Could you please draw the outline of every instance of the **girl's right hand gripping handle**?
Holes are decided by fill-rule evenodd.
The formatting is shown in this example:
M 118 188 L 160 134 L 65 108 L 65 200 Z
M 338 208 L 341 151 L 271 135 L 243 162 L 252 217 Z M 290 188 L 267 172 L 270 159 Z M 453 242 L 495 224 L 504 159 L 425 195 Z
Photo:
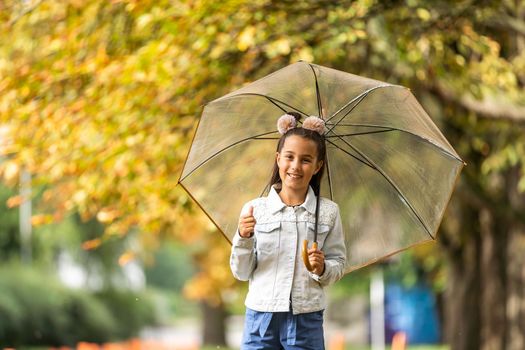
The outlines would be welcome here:
M 308 257 L 308 240 L 303 240 L 303 243 L 302 256 L 304 264 L 307 270 L 311 272 L 313 271 L 313 268 L 310 263 Z M 319 248 L 318 247 L 318 243 L 317 242 L 313 242 L 312 248 L 315 249 Z

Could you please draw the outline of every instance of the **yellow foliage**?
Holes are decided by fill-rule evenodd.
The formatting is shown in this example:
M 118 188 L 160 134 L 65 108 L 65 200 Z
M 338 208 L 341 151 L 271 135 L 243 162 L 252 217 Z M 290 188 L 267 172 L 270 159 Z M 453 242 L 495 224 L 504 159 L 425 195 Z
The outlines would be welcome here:
M 52 223 L 53 221 L 53 216 L 51 215 L 47 215 L 39 214 L 37 215 L 33 215 L 31 218 L 31 222 L 32 226 L 39 226 Z
M 9 198 L 8 198 L 7 202 L 7 206 L 8 208 L 12 208 L 20 206 L 24 201 L 24 197 L 20 195 L 16 195 Z
M 136 256 L 134 252 L 129 251 L 127 252 L 126 252 L 119 257 L 118 262 L 120 266 L 124 266 L 130 262 L 135 259 Z
M 188 299 L 199 300 L 205 299 L 210 303 L 217 305 L 224 303 L 225 292 L 236 286 L 236 282 L 231 273 L 229 266 L 229 262 L 230 246 L 220 233 L 215 230 L 209 232 L 203 237 L 206 242 L 202 242 L 204 246 L 203 250 L 198 254 L 196 259 L 200 272 L 191 279 L 184 287 L 184 294 Z
M 97 219 L 102 223 L 110 223 L 116 219 L 120 214 L 119 210 L 115 209 L 107 208 L 102 208 L 97 214 Z
M 98 238 L 90 240 L 89 240 L 82 243 L 82 249 L 86 250 L 90 250 L 95 249 L 101 245 L 102 243 L 102 239 Z
M 119 0 L 21 1 L 9 0 L 0 4 L 0 154 L 8 158 L 0 162 L 0 177 L 14 187 L 19 180 L 20 168 L 29 171 L 35 186 L 46 185 L 46 190 L 33 220 L 35 225 L 58 220 L 69 211 L 78 211 L 83 219 L 96 217 L 107 226 L 107 235 L 123 235 L 136 228 L 150 247 L 160 235 L 170 235 L 186 243 L 205 247 L 198 261 L 202 271 L 186 289 L 189 297 L 221 300 L 221 291 L 234 285 L 228 266 L 229 243 L 218 233 L 209 230 L 210 222 L 177 184 L 201 107 L 206 102 L 298 59 L 334 66 L 359 74 L 359 69 L 396 83 L 416 79 L 419 85 L 437 86 L 444 81 L 456 97 L 469 92 L 479 98 L 505 94 L 504 104 L 523 103 L 524 54 L 517 54 L 511 62 L 502 56 L 505 51 L 496 38 L 476 32 L 475 18 L 442 16 L 440 9 L 413 2 L 413 8 L 378 9 L 379 1 L 362 0 L 343 6 L 318 6 L 313 2 L 283 3 L 266 1 L 224 0 L 219 4 L 213 1 Z M 102 242 L 96 240 L 83 243 L 84 249 L 94 249 Z M 489 164 L 506 164 L 506 160 L 489 159 Z M 17 206 L 21 198 L 12 198 L 9 204 Z M 424 27 L 410 27 L 407 23 L 422 23 Z M 509 153 L 507 157 L 511 163 L 516 156 Z M 525 188 L 523 178 L 519 188 Z

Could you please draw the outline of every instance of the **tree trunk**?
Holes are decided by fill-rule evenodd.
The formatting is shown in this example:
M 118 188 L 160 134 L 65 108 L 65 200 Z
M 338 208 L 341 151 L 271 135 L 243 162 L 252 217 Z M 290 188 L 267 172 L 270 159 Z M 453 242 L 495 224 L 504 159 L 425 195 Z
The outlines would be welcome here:
M 508 240 L 507 263 L 508 293 L 506 303 L 506 313 L 508 326 L 507 331 L 508 349 L 525 349 L 525 231 L 522 226 L 521 228 L 513 228 L 510 232 L 510 239 Z
M 201 304 L 203 316 L 203 345 L 226 346 L 226 327 L 225 323 L 227 314 L 222 304 L 218 305 L 214 305 L 207 303 L 204 300 Z
M 496 350 L 505 349 L 506 339 L 506 269 L 507 229 L 503 223 L 496 224 L 494 216 L 487 207 L 480 210 L 479 217 L 481 240 L 481 268 L 480 272 L 481 288 L 481 297 L 480 301 L 481 317 L 481 345 L 480 350 Z
M 446 305 L 445 328 L 446 338 L 452 350 L 463 350 L 480 349 L 480 339 L 479 334 L 480 324 L 480 280 L 479 249 L 480 243 L 479 236 L 475 235 L 471 235 L 468 243 L 463 245 L 462 249 L 455 252 L 451 255 L 449 277 L 449 281 L 446 292 Z
M 506 301 L 507 331 L 507 349 L 525 349 L 525 227 L 524 223 L 514 222 L 510 225 L 507 252 L 507 297 Z M 520 177 L 520 172 L 518 168 L 515 168 L 508 178 L 508 196 L 510 205 L 518 211 L 525 212 L 525 194 L 520 194 L 515 190 Z
M 445 327 L 446 337 L 452 350 L 525 350 L 525 224 L 513 214 L 488 206 L 480 205 L 481 201 L 475 204 L 465 201 L 462 205 L 461 213 L 455 213 L 459 223 L 456 229 L 444 236 L 441 242 L 448 253 L 450 266 L 448 287 L 446 293 L 446 308 Z M 525 195 L 517 193 L 517 183 L 520 174 L 509 170 L 505 177 L 507 192 L 499 200 L 516 212 L 525 212 Z

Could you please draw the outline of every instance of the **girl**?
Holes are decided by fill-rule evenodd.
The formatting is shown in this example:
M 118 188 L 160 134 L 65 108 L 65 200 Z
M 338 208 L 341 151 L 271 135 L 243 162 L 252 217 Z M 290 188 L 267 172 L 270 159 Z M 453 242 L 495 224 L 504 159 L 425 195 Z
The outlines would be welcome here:
M 276 160 L 270 182 L 271 187 L 267 197 L 258 198 L 245 204 L 241 212 L 238 230 L 233 239 L 230 264 L 234 276 L 241 281 L 249 280 L 249 289 L 245 304 L 247 308 L 241 349 L 324 349 L 323 314 L 326 304 L 323 287 L 335 282 L 343 276 L 345 268 L 346 250 L 338 206 L 332 201 L 319 197 L 321 180 L 326 162 L 326 148 L 324 138 L 325 127 L 322 119 L 315 117 L 306 118 L 301 128 L 296 126 L 301 116 L 294 112 L 289 112 L 278 119 L 278 129 L 282 136 L 277 144 Z M 300 247 L 303 240 L 313 238 L 317 226 L 318 249 L 314 248 L 308 249 L 305 263 L 311 265 L 310 272 L 300 258 Z

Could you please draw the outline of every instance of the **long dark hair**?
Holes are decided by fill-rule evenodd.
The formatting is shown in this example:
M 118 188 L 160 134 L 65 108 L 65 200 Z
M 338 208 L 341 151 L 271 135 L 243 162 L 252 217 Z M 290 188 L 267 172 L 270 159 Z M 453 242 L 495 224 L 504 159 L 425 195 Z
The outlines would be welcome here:
M 320 187 L 326 164 L 326 146 L 324 136 L 320 135 L 318 132 L 300 127 L 292 128 L 282 135 L 277 145 L 277 152 L 281 152 L 287 137 L 294 135 L 310 140 L 314 141 L 317 147 L 317 161 L 322 161 L 323 163 L 319 171 L 315 174 L 312 177 L 309 184 L 318 198 L 320 195 Z M 275 162 L 269 184 L 269 187 L 281 183 L 277 162 Z M 294 116 L 298 124 L 301 118 L 301 114 L 294 112 L 287 112 L 287 114 Z

